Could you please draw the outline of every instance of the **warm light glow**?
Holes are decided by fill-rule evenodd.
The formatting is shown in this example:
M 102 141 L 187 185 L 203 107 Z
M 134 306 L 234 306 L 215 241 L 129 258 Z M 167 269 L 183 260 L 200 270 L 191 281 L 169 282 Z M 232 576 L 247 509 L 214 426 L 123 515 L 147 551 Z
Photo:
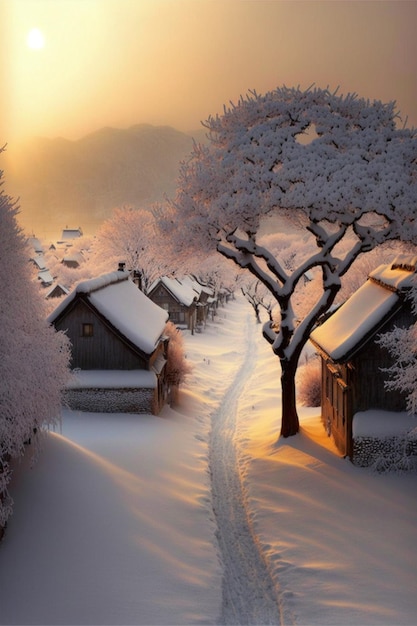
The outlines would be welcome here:
M 44 47 L 45 43 L 44 34 L 37 28 L 32 28 L 29 32 L 27 36 L 27 44 L 30 49 L 38 50 Z
M 232 0 L 216 4 L 209 0 L 168 2 L 164 0 L 70 0 L 8 0 L 0 5 L 1 23 L 7 24 L 2 42 L 2 54 L 7 60 L 3 84 L 4 102 L 0 124 L 0 142 L 11 144 L 17 139 L 32 135 L 76 139 L 103 126 L 127 127 L 139 123 L 170 125 L 182 131 L 200 130 L 200 121 L 223 111 L 223 105 L 238 101 L 250 88 L 262 93 L 282 85 L 308 87 L 312 84 L 333 90 L 339 87 L 339 94 L 354 92 L 365 98 L 396 101 L 404 117 L 409 116 L 409 125 L 416 125 L 415 103 L 417 98 L 415 25 L 417 16 L 417 2 L 381 2 L 267 2 Z M 221 6 L 221 22 L 215 6 Z M 340 38 L 340 27 L 343 23 L 344 36 Z

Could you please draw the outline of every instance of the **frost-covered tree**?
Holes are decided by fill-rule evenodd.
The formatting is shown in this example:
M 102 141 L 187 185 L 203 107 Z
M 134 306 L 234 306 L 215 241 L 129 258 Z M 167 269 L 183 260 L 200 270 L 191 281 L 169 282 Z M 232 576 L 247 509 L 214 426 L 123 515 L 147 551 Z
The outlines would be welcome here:
M 4 525 L 12 511 L 12 501 L 7 491 L 11 473 L 10 461 L 23 453 L 25 444 L 46 425 L 58 420 L 61 404 L 61 391 L 68 377 L 69 347 L 66 336 L 57 332 L 48 325 L 45 319 L 42 299 L 36 286 L 32 280 L 25 239 L 16 222 L 17 206 L 0 187 L 0 263 L 2 270 L 0 274 L 0 344 L 1 348 L 0 371 L 0 528 Z
M 155 230 L 155 219 L 152 212 L 144 209 L 135 209 L 131 207 L 114 208 L 112 217 L 105 221 L 99 230 L 93 245 L 90 257 L 90 265 L 100 269 L 100 273 L 117 269 L 118 262 L 125 262 L 127 270 L 137 272 L 141 280 L 141 289 L 146 294 L 154 280 L 165 274 L 169 274 L 171 270 L 167 262 L 167 257 Z
M 171 232 L 177 244 L 190 253 L 195 249 L 217 251 L 251 273 L 265 285 L 278 304 L 280 316 L 279 325 L 268 323 L 262 328 L 281 364 L 282 410 L 282 436 L 294 435 L 300 429 L 296 407 L 295 376 L 301 351 L 318 319 L 329 309 L 341 287 L 341 280 L 358 256 L 389 240 L 413 237 L 417 210 L 417 144 L 415 130 L 396 126 L 399 119 L 394 103 L 371 102 L 352 95 L 343 96 L 320 89 L 303 90 L 283 87 L 261 96 L 253 92 L 225 110 L 223 115 L 209 118 L 204 124 L 208 131 L 209 146 L 195 145 L 189 159 L 181 165 L 177 195 L 168 208 L 163 227 Z M 260 226 L 273 215 L 278 215 L 305 229 L 314 242 L 314 252 L 293 270 L 259 241 Z M 321 272 L 321 286 L 315 303 L 302 320 L 297 320 L 293 308 L 293 295 L 298 284 L 308 272 L 316 268 Z M 343 249 L 341 244 L 345 239 L 350 241 L 349 247 Z
M 89 259 L 90 255 L 90 250 L 94 241 L 93 237 L 87 236 L 83 236 L 74 239 L 64 247 L 55 248 L 51 246 L 49 249 L 45 246 L 44 258 L 47 266 L 56 283 L 63 285 L 69 290 L 77 283 L 91 278 L 98 274 Z M 64 263 L 64 259 L 71 255 L 77 256 L 81 261 L 78 267 L 69 267 Z
M 254 310 L 256 322 L 260 324 L 262 322 L 261 317 L 261 310 L 264 309 L 269 315 L 270 319 L 272 319 L 272 301 L 269 293 L 261 281 L 254 279 L 247 282 L 241 286 L 242 293 Z
M 413 414 L 417 414 L 417 322 L 408 328 L 397 327 L 393 330 L 382 335 L 378 340 L 381 346 L 387 349 L 393 358 L 394 362 L 393 365 L 385 370 L 388 378 L 385 384 L 387 390 L 396 390 L 404 393 L 406 398 L 407 410 Z M 417 315 L 417 285 L 416 283 L 410 293 L 411 306 L 414 314 Z

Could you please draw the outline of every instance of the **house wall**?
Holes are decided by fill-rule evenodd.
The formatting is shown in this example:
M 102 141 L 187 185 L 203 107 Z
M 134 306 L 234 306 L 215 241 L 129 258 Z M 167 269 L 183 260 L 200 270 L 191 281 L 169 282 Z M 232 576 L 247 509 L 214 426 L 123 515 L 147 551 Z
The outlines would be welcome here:
M 68 312 L 66 316 L 55 323 L 55 327 L 59 330 L 64 330 L 71 341 L 72 347 L 72 359 L 71 364 L 72 368 L 91 369 L 148 369 L 147 360 L 136 353 L 118 337 L 114 333 L 111 328 L 107 326 L 83 300 L 79 299 L 74 307 Z M 93 337 L 84 337 L 82 332 L 83 324 L 93 324 Z
M 393 363 L 393 359 L 387 350 L 379 346 L 376 342 L 376 336 L 356 355 L 352 362 L 353 364 L 351 385 L 352 391 L 352 415 L 356 412 L 373 408 L 380 408 L 391 411 L 405 411 L 406 403 L 404 394 L 398 391 L 386 391 L 384 384 L 386 376 L 380 369 L 390 367 Z M 408 306 L 405 304 L 387 324 L 379 331 L 378 335 L 392 330 L 396 327 L 406 327 L 415 321 Z
M 390 411 L 406 411 L 406 402 L 404 394 L 398 391 L 392 392 L 385 389 L 384 383 L 386 376 L 380 369 L 392 365 L 392 358 L 387 350 L 377 345 L 376 337 L 371 340 L 347 363 L 337 363 L 328 362 L 322 357 L 322 421 L 329 435 L 333 436 L 336 445 L 342 454 L 349 456 L 354 461 L 359 449 L 354 447 L 352 436 L 352 427 L 353 415 L 358 412 L 374 408 Z M 404 305 L 400 311 L 379 331 L 378 335 L 387 332 L 397 326 L 408 326 L 415 320 L 411 315 L 409 307 Z M 363 464 L 363 446 L 360 453 L 362 466 Z
M 405 410 L 405 396 L 398 391 L 392 392 L 385 389 L 384 383 L 386 375 L 380 369 L 392 366 L 392 359 L 387 351 L 373 342 L 367 348 L 354 359 L 351 377 L 352 403 L 352 415 L 359 411 L 367 410 L 373 408 L 380 408 L 389 411 L 400 411 Z
M 348 430 L 349 430 L 347 417 L 349 408 L 348 403 L 349 403 L 348 390 L 346 380 L 348 372 L 346 367 L 331 367 L 322 359 L 322 421 L 328 435 L 333 437 L 335 443 L 342 455 L 349 455 L 348 436 Z

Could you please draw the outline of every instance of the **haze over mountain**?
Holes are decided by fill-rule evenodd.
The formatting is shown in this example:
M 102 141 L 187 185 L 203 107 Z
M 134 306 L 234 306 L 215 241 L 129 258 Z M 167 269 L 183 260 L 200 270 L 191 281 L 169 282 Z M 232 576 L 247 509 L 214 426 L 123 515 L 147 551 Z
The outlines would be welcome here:
M 36 138 L 18 149 L 4 153 L 5 187 L 8 194 L 19 198 L 20 212 L 19 221 L 26 232 L 40 237 L 57 238 L 61 230 L 67 226 L 71 228 L 81 227 L 85 234 L 93 234 L 104 220 L 110 216 L 113 208 L 128 205 L 145 208 L 174 193 L 179 164 L 192 150 L 193 136 L 166 126 L 155 126 L 140 124 L 127 129 L 103 128 L 76 141 L 59 138 L 55 139 Z M 198 131 L 192 135 L 200 140 L 204 137 L 203 131 Z

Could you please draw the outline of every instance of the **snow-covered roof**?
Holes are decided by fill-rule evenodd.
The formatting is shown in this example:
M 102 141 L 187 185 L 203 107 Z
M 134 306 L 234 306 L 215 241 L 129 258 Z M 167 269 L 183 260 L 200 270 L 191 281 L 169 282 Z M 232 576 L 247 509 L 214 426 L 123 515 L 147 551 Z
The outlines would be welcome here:
M 82 252 L 72 251 L 70 252 L 64 256 L 62 262 L 65 263 L 75 263 L 82 264 L 85 260 L 84 256 L 83 256 Z
M 46 268 L 46 263 L 43 254 L 36 254 L 35 256 L 31 257 L 31 261 L 37 266 L 39 270 L 45 270 Z
M 82 236 L 83 234 L 82 230 L 80 227 L 76 229 L 71 229 L 67 228 L 63 229 L 61 237 L 62 240 L 71 239 L 77 238 Z
M 400 293 L 410 288 L 415 276 L 410 264 L 400 263 L 397 257 L 393 263 L 380 266 L 370 274 L 368 280 L 325 322 L 313 331 L 310 338 L 314 344 L 330 357 L 334 362 L 340 362 L 349 358 L 372 336 L 373 336 L 391 315 L 396 312 L 400 304 Z
M 58 283 L 54 285 L 45 293 L 45 298 L 49 298 L 55 291 L 60 292 L 63 294 L 69 294 L 69 290 L 63 285 Z
M 47 319 L 52 324 L 65 310 L 70 303 L 78 296 L 82 295 L 123 335 L 147 354 L 151 354 L 155 348 L 162 334 L 169 314 L 150 300 L 131 280 L 127 271 L 116 271 L 90 280 L 81 282 L 55 310 Z
M 188 284 L 184 283 L 178 279 L 174 279 L 164 276 L 157 281 L 152 286 L 150 290 L 151 291 L 159 284 L 163 284 L 166 288 L 172 295 L 177 301 L 186 306 L 190 306 L 195 301 L 199 294 L 197 294 L 193 288 Z
M 42 253 L 43 252 L 43 248 L 41 243 L 40 243 L 39 239 L 33 236 L 28 238 L 28 244 L 34 251 L 38 253 Z
M 181 284 L 189 287 L 195 292 L 195 296 L 199 298 L 202 291 L 202 286 L 198 281 L 191 277 L 191 276 L 188 275 L 180 279 L 178 279 Z
M 378 282 L 390 289 L 400 292 L 411 288 L 416 278 L 417 257 L 397 256 L 391 264 L 381 265 L 369 274 L 369 278 Z
M 52 284 L 54 279 L 49 270 L 45 269 L 44 269 L 38 272 L 38 279 L 43 283 L 41 284 L 47 285 Z

